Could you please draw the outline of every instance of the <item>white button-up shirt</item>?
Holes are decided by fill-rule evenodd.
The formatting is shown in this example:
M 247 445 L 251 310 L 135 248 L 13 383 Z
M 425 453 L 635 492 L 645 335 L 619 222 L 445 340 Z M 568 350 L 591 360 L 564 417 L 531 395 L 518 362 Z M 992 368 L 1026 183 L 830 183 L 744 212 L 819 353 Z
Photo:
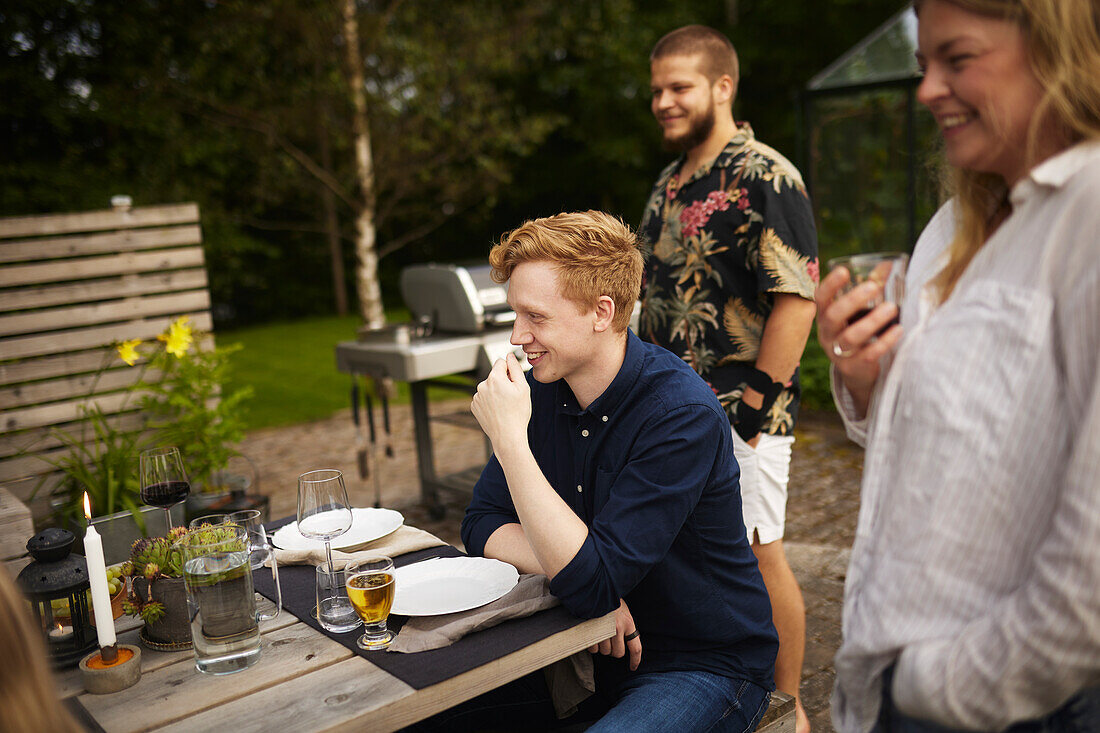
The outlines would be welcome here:
M 845 590 L 842 646 L 837 655 L 833 715 L 838 731 L 869 731 L 879 711 L 883 669 L 896 662 L 893 695 L 902 712 L 953 727 L 992 730 L 1051 711 L 1082 688 L 1100 683 L 1100 218 L 1100 143 L 1082 143 L 1038 165 L 1011 190 L 1012 212 L 971 262 L 949 299 L 940 305 L 929 283 L 941 267 L 954 230 L 953 204 L 942 207 L 922 234 L 912 259 L 901 316 L 904 338 L 875 389 L 867 421 L 855 421 L 850 397 L 835 378 L 834 393 L 852 438 L 867 445 L 858 527 Z

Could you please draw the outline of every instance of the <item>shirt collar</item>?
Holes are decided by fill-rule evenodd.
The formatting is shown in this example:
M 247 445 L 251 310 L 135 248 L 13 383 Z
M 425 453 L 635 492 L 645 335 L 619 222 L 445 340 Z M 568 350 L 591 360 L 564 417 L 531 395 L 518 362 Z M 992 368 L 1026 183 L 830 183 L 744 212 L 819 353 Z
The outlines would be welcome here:
M 744 148 L 755 140 L 754 133 L 749 122 L 737 122 L 736 131 L 728 143 L 711 164 L 700 168 L 689 179 L 680 182 L 679 188 L 690 182 L 706 176 L 715 168 L 727 168 L 738 155 L 743 152 Z M 686 159 L 686 153 L 679 156 L 667 169 L 668 175 L 665 181 L 673 174 L 680 170 Z
M 1100 158 L 1100 141 L 1093 140 L 1080 142 L 1049 158 L 1031 169 L 1028 174 L 1014 185 L 1010 193 L 1010 200 L 1015 208 L 1044 188 L 1060 188 L 1080 170 L 1091 162 Z
M 623 363 L 612 382 L 585 410 L 581 410 L 575 397 L 565 380 L 560 380 L 558 386 L 558 402 L 561 406 L 559 410 L 572 415 L 578 415 L 586 413 L 605 415 L 611 414 L 632 392 L 643 367 L 644 346 L 632 330 L 627 330 L 626 350 Z
M 728 167 L 736 156 L 742 153 L 747 146 L 754 142 L 755 138 L 753 130 L 748 122 L 736 123 L 736 132 L 724 149 L 717 157 L 711 167 Z

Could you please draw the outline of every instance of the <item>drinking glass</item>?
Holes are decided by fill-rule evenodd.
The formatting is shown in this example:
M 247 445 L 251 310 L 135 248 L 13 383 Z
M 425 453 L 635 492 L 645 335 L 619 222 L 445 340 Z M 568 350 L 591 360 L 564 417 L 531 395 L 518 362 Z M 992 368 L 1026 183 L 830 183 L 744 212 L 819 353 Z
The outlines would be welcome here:
M 276 601 L 272 602 L 260 593 L 256 594 L 257 610 L 261 621 L 273 620 L 281 612 L 281 592 L 275 555 L 262 521 L 262 513 L 258 510 L 250 509 L 233 512 L 227 516 L 228 521 L 244 528 L 247 533 L 250 547 L 250 563 L 253 574 L 265 565 L 270 557 L 272 577 L 275 587 Z
M 177 447 L 146 449 L 139 456 L 140 497 L 144 504 L 162 508 L 165 513 L 167 530 L 172 529 L 171 507 L 184 501 L 190 493 L 190 484 L 183 467 L 181 455 Z
M 243 528 L 232 523 L 190 530 L 177 541 L 183 560 L 183 575 L 187 596 L 192 638 L 197 670 L 209 674 L 227 674 L 251 667 L 260 658 L 260 636 L 250 567 L 248 537 Z
M 226 524 L 230 521 L 228 514 L 220 513 L 216 513 L 198 517 L 191 520 L 188 525 L 188 529 L 198 529 L 204 526 L 218 526 Z
M 869 280 L 878 283 L 882 289 L 882 296 L 870 300 L 850 317 L 848 323 L 852 325 L 865 316 L 881 302 L 891 302 L 899 307 L 899 314 L 879 330 L 878 336 L 900 321 L 900 307 L 904 298 L 908 255 L 900 252 L 875 252 L 858 254 L 830 259 L 827 264 L 830 271 L 839 267 L 847 269 L 849 273 L 849 282 L 838 292 L 838 296 L 848 292 L 857 286 Z M 834 351 L 837 356 L 851 356 L 854 351 L 844 351 L 834 344 Z
M 387 629 L 387 619 L 395 596 L 395 578 L 393 560 L 382 555 L 361 559 L 348 564 L 344 569 L 348 598 L 364 624 L 364 633 L 356 642 L 358 647 L 365 650 L 379 650 L 388 648 L 394 636 L 393 632 Z
M 331 569 L 327 563 L 323 562 L 315 567 L 316 618 L 325 630 L 335 633 L 343 633 L 357 629 L 362 623 L 348 597 L 343 568 Z
M 319 469 L 299 475 L 297 514 L 299 531 L 304 537 L 324 541 L 328 569 L 334 569 L 331 547 L 331 540 L 347 532 L 352 526 L 353 517 L 341 471 L 333 469 Z M 319 623 L 327 630 L 337 632 L 348 631 L 357 627 L 360 622 L 353 607 L 342 593 L 333 593 L 326 598 L 319 597 L 317 613 Z

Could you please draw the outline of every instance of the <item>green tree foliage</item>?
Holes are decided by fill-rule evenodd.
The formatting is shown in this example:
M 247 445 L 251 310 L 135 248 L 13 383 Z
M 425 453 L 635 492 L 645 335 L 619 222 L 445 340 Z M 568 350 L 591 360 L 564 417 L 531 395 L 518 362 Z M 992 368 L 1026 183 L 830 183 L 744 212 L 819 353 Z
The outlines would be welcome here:
M 349 259 L 356 197 L 348 91 L 341 50 L 339 4 L 334 0 L 129 0 L 8 0 L 0 11 L 1 97 L 0 216 L 105 207 L 111 193 L 130 193 L 138 205 L 190 200 L 200 203 L 215 312 L 220 323 L 266 320 L 331 310 L 332 287 L 321 192 L 335 195 L 342 236 Z M 407 262 L 483 257 L 490 241 L 527 218 L 569 209 L 601 208 L 636 224 L 650 185 L 671 155 L 660 150 L 648 100 L 648 51 L 662 34 L 684 23 L 708 23 L 727 33 L 739 49 L 743 73 L 735 112 L 751 121 L 762 139 L 797 159 L 796 94 L 805 81 L 899 8 L 899 0 L 838 0 L 815 4 L 792 0 L 731 0 L 708 4 L 685 0 L 358 0 L 376 178 L 378 240 L 385 296 L 396 302 L 395 274 Z

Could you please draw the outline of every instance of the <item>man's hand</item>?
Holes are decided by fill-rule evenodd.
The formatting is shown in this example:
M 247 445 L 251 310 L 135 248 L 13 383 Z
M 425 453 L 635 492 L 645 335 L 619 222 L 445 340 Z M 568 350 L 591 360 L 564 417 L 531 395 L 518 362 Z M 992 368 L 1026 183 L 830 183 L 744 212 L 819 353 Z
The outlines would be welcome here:
M 631 614 L 625 602 L 621 600 L 620 605 L 616 612 L 616 630 L 614 636 L 588 648 L 589 653 L 598 652 L 605 655 L 609 654 L 616 658 L 621 658 L 629 651 L 629 669 L 634 672 L 639 666 L 642 653 L 642 643 Z M 633 637 L 628 640 L 624 637 Z
M 530 389 L 520 365 L 514 354 L 508 353 L 505 358 L 497 360 L 487 378 L 479 384 L 471 405 L 472 412 L 493 445 L 495 451 L 499 452 L 506 442 L 518 438 L 526 440 L 526 431 L 531 415 Z
M 764 396 L 762 394 L 751 387 L 746 387 L 742 395 L 742 402 L 755 410 L 759 410 L 763 405 Z M 759 430 L 752 438 L 745 441 L 749 446 L 755 448 L 759 442 L 760 438 Z

